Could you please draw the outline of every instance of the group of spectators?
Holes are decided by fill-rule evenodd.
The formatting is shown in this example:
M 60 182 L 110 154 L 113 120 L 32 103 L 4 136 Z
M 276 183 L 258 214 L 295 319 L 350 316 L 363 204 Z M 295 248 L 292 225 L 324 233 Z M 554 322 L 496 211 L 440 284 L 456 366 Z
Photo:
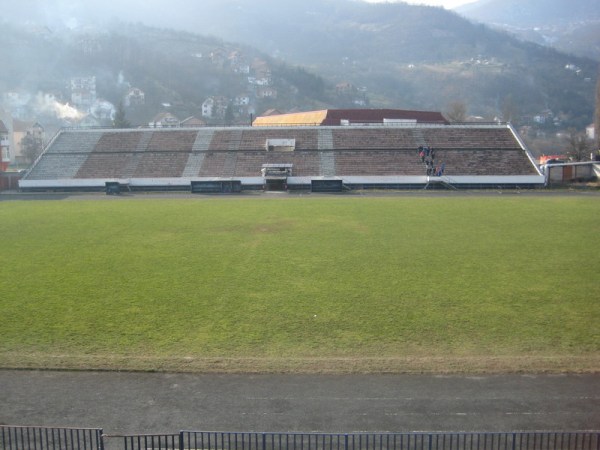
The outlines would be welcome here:
M 425 164 L 427 176 L 442 176 L 446 167 L 444 162 L 437 166 L 435 164 L 435 158 L 436 154 L 435 149 L 431 148 L 427 146 L 418 146 L 418 153 L 422 163 Z

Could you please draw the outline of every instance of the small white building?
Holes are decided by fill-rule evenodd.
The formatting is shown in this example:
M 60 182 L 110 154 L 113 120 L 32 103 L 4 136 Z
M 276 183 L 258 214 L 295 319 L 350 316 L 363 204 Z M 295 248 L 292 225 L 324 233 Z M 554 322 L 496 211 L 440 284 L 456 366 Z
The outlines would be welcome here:
M 145 103 L 145 93 L 141 89 L 133 87 L 134 88 L 130 88 L 126 95 L 124 97 L 123 102 L 126 107 L 142 105 L 146 104 Z
M 596 136 L 595 129 L 595 124 L 592 123 L 586 127 L 586 134 L 587 138 L 591 140 L 595 140 Z

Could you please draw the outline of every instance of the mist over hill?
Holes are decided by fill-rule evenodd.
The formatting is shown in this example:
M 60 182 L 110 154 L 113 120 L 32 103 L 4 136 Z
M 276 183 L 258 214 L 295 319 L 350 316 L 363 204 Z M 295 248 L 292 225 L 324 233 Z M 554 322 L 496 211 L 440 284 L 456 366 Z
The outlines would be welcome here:
M 498 118 L 525 125 L 541 114 L 550 115 L 557 126 L 582 128 L 592 121 L 594 91 L 599 65 L 592 60 L 562 53 L 550 48 L 523 41 L 440 8 L 394 3 L 373 4 L 355 0 L 256 0 L 250 3 L 243 0 L 173 0 L 167 4 L 153 0 L 127 0 L 119 2 L 52 0 L 29 0 L 10 7 L 3 16 L 17 31 L 3 36 L 2 47 L 9 49 L 10 67 L 0 78 L 3 90 L 13 90 L 25 85 L 65 93 L 69 76 L 89 74 L 98 76 L 98 91 L 115 102 L 121 93 L 110 87 L 119 76 L 151 93 L 146 101 L 157 111 L 165 102 L 180 109 L 180 114 L 199 114 L 202 102 L 209 96 L 223 96 L 230 99 L 247 89 L 247 79 L 208 58 L 212 53 L 241 51 L 249 64 L 258 59 L 267 63 L 278 97 L 261 99 L 254 107 L 258 115 L 268 108 L 287 110 L 320 107 L 389 107 L 445 111 L 452 102 L 464 102 L 468 113 L 490 120 Z M 80 42 L 100 42 L 100 47 L 86 52 Z M 144 121 L 150 113 L 148 105 L 146 115 L 136 113 Z
M 492 25 L 505 30 L 521 38 L 544 45 L 550 46 L 565 52 L 593 58 L 600 61 L 600 9 L 596 0 L 530 0 L 526 1 L 512 0 L 479 0 L 479 1 L 456 8 L 456 12 L 472 20 Z
M 600 11 L 596 0 L 529 0 L 525 1 L 513 0 L 480 0 L 456 8 L 455 11 L 468 17 L 487 23 L 504 23 L 516 26 L 533 26 L 552 25 L 575 22 L 600 20 Z

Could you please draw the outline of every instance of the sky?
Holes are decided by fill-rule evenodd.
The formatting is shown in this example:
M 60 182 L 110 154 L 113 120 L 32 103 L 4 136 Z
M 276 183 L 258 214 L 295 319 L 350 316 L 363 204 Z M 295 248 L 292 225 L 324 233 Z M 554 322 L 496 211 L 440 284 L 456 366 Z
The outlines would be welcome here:
M 473 2 L 477 0 L 403 0 L 404 2 L 414 4 L 420 4 L 434 6 L 441 6 L 447 9 L 451 9 L 465 4 Z M 366 0 L 372 2 L 385 2 L 391 0 Z

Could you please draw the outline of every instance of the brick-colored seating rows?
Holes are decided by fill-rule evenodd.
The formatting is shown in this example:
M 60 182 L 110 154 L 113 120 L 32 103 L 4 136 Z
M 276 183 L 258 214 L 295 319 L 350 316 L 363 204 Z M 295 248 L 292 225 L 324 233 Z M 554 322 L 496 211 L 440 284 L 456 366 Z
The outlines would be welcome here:
M 235 130 L 221 130 L 217 131 L 213 134 L 211 142 L 209 147 L 209 151 L 226 151 L 235 150 L 239 149 L 240 145 L 240 132 Z
M 103 135 L 103 131 L 96 131 L 92 132 L 77 133 L 67 132 L 61 132 L 56 138 L 54 142 L 47 152 L 56 154 L 61 153 L 87 153 L 91 152 L 98 141 Z
M 517 148 L 518 144 L 511 132 L 508 128 L 446 128 L 442 127 L 438 128 L 432 128 L 423 129 L 423 136 L 427 145 L 434 148 L 479 148 L 483 149 L 488 148 Z
M 27 176 L 27 179 L 36 180 L 51 180 L 76 178 L 77 173 L 79 169 L 85 162 L 89 155 L 84 153 L 47 153 L 40 159 Z
M 189 157 L 189 153 L 159 152 L 145 152 L 131 177 L 140 178 L 181 177 L 186 164 Z
M 75 177 L 87 179 L 94 178 L 124 178 L 128 176 L 124 171 L 132 155 L 131 153 L 118 153 L 94 152 L 88 157 L 80 168 Z
M 341 151 L 335 152 L 335 167 L 336 175 L 341 176 L 348 176 L 353 175 L 357 176 L 398 175 L 412 176 L 425 174 L 424 166 L 420 161 L 416 152 L 404 150 L 397 151 L 391 150 L 369 150 L 365 151 Z
M 96 145 L 93 150 L 95 152 L 132 152 L 136 150 L 144 132 L 140 131 L 132 131 L 127 133 L 121 132 L 105 132 Z
M 373 127 L 360 129 L 352 128 L 341 128 L 338 130 L 333 130 L 333 146 L 337 149 L 399 149 L 397 148 L 409 149 L 419 147 L 413 135 L 413 130 L 409 128 L 393 127 Z
M 163 131 L 158 131 L 154 132 L 147 147 L 147 151 L 183 152 L 191 152 L 198 132 L 193 130 L 183 130 L 185 131 L 177 130 L 176 131 L 170 130 L 165 130 Z
M 519 149 L 509 149 L 496 151 L 482 150 L 436 150 L 436 165 L 445 162 L 445 170 L 444 174 L 450 176 L 455 175 L 459 176 L 480 175 L 537 175 L 536 170 L 530 162 L 523 150 Z
M 263 163 L 293 164 L 293 176 L 346 175 L 370 176 L 401 175 L 424 175 L 426 171 L 417 154 L 418 143 L 424 143 L 436 149 L 436 165 L 445 163 L 445 175 L 536 175 L 537 171 L 508 128 L 496 127 L 484 128 L 452 127 L 408 128 L 400 127 L 330 128 L 248 128 L 216 129 L 209 134 L 190 129 L 111 131 L 73 131 L 61 133 L 28 175 L 28 179 L 91 178 L 145 178 L 182 177 L 187 164 L 188 172 L 201 177 L 259 177 Z M 266 139 L 296 139 L 296 146 L 293 152 L 265 151 Z M 194 159 L 198 168 L 189 166 Z M 317 150 L 320 142 L 324 150 Z
M 308 129 L 298 128 L 294 129 L 286 128 L 251 128 L 253 129 L 241 130 L 234 129 L 230 130 L 219 130 L 214 133 L 209 148 L 210 151 L 229 151 L 233 150 L 248 151 L 264 150 L 266 145 L 267 139 L 295 139 L 296 150 L 313 150 L 318 148 L 318 134 L 319 130 L 316 128 Z
M 227 158 L 227 152 L 207 152 L 203 160 L 198 176 L 203 177 L 214 177 L 227 176 L 224 173 L 225 162 Z

